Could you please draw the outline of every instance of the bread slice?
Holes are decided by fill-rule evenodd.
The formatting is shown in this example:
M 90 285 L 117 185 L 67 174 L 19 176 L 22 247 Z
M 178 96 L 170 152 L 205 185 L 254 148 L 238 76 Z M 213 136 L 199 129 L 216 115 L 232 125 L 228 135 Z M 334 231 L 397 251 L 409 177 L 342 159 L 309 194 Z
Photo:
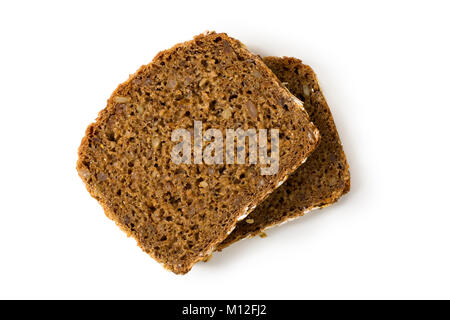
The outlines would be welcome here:
M 217 249 L 222 249 L 241 239 L 257 235 L 267 228 L 287 221 L 314 209 L 325 207 L 335 202 L 344 194 L 350 190 L 350 178 L 349 169 L 340 139 L 334 123 L 332 115 L 321 90 L 315 74 L 309 66 L 305 65 L 299 59 L 284 57 L 267 57 L 263 59 L 266 64 L 294 95 L 304 102 L 304 106 L 313 122 L 320 132 L 321 139 L 317 148 L 303 165 L 279 188 L 275 191 L 244 220 L 238 223 L 233 232 L 219 245 Z
M 189 271 L 194 264 L 210 254 L 214 249 L 232 230 L 240 218 L 244 217 L 295 170 L 315 148 L 320 136 L 301 104 L 280 82 L 259 57 L 249 52 L 242 43 L 226 35 L 213 32 L 197 36 L 193 40 L 179 44 L 168 50 L 160 52 L 150 64 L 143 66 L 125 82 L 116 89 L 94 123 L 89 126 L 79 148 L 78 172 L 92 196 L 100 202 L 107 216 L 129 235 L 133 236 L 141 248 L 174 273 L 183 274 Z M 171 154 L 180 141 L 173 140 L 172 132 L 182 128 L 195 136 L 194 121 L 202 121 L 203 131 L 213 127 L 226 137 L 226 129 L 279 129 L 279 153 L 269 141 L 274 156 L 279 155 L 279 170 L 271 174 L 261 174 L 266 165 L 260 162 L 249 164 L 249 155 L 245 155 L 246 164 L 205 164 L 200 157 L 200 163 L 195 164 L 195 151 L 193 163 L 175 163 Z M 189 157 L 199 143 L 194 141 L 195 146 L 189 147 Z M 182 162 L 190 158 L 183 154 Z

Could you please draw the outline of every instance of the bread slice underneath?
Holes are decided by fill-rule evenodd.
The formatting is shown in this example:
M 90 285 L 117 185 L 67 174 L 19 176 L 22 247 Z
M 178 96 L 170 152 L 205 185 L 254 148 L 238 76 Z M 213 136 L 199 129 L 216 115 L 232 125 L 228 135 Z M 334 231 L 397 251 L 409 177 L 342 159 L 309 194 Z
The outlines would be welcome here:
M 96 122 L 89 126 L 79 148 L 78 172 L 92 196 L 100 202 L 107 216 L 113 220 L 129 235 L 133 236 L 141 248 L 174 273 L 181 274 L 188 272 L 194 264 L 207 256 L 232 230 L 240 218 L 244 217 L 296 169 L 316 147 L 319 135 L 299 100 L 286 89 L 259 57 L 249 52 L 242 43 L 224 34 L 208 33 L 159 53 L 150 64 L 143 66 L 125 82 L 116 89 L 108 101 L 106 108 L 100 112 Z M 194 121 L 203 121 L 203 134 L 207 128 L 219 129 L 225 139 L 227 129 L 279 129 L 279 169 L 274 175 L 262 175 L 260 168 L 267 167 L 260 162 L 241 164 L 195 164 L 195 151 L 191 164 L 175 163 L 171 158 L 171 152 L 179 142 L 172 139 L 172 134 L 177 128 L 193 133 Z
M 305 163 L 292 174 L 284 184 L 274 192 L 250 214 L 243 220 L 239 222 L 234 230 L 217 248 L 220 250 L 241 239 L 250 237 L 260 234 L 264 229 L 284 222 L 296 217 L 301 216 L 312 209 L 325 207 L 335 202 L 344 194 L 350 190 L 350 176 L 345 154 L 330 110 L 320 88 L 315 74 L 309 66 L 305 65 L 298 59 L 286 57 L 267 57 L 262 60 L 287 87 L 295 96 L 302 100 L 311 120 L 320 131 L 321 139 L 318 146 Z

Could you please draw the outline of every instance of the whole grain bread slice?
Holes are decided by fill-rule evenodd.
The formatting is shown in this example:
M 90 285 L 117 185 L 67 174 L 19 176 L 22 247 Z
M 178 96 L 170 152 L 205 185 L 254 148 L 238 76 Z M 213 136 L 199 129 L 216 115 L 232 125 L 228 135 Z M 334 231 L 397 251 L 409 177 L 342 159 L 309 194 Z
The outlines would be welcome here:
M 130 236 L 134 237 L 141 248 L 174 273 L 183 274 L 189 271 L 194 264 L 210 254 L 221 241 L 232 231 L 239 219 L 244 217 L 295 170 L 315 148 L 320 136 L 299 100 L 290 94 L 259 57 L 249 52 L 242 43 L 226 35 L 212 32 L 200 35 L 191 40 L 159 53 L 150 64 L 143 66 L 116 89 L 94 123 L 89 126 L 79 148 L 78 172 L 92 196 L 99 201 L 108 217 Z M 262 175 L 260 170 L 267 166 L 261 162 L 250 164 L 248 154 L 245 164 L 174 163 L 171 153 L 179 142 L 173 141 L 173 131 L 182 128 L 195 135 L 194 121 L 202 121 L 203 133 L 210 128 L 218 129 L 225 137 L 227 129 L 279 129 L 279 170 L 271 175 Z
M 320 131 L 321 139 L 316 149 L 304 164 L 295 171 L 282 186 L 275 191 L 244 220 L 238 223 L 234 230 L 217 248 L 222 249 L 239 240 L 257 235 L 267 228 L 300 216 L 313 209 L 325 207 L 335 202 L 344 194 L 350 190 L 350 179 L 349 168 L 346 158 L 331 112 L 320 88 L 315 74 L 311 68 L 298 59 L 286 57 L 265 57 L 263 61 L 287 87 L 293 94 L 303 101 L 311 120 Z

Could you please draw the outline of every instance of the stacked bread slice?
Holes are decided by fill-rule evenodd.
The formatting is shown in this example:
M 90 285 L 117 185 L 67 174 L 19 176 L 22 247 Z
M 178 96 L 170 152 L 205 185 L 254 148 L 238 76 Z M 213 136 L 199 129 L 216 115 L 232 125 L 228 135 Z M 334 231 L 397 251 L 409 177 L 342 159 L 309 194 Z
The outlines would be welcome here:
M 283 223 L 313 210 L 329 206 L 350 190 L 350 175 L 347 161 L 331 112 L 321 90 L 315 74 L 309 66 L 303 64 L 300 60 L 293 58 L 266 57 L 262 60 L 286 86 L 289 90 L 303 102 L 311 120 L 320 132 L 321 138 L 316 150 L 312 153 L 306 162 L 294 172 L 282 186 L 275 191 L 242 221 L 238 223 L 235 229 L 217 248 L 221 249 L 241 239 L 257 235 L 269 227 Z
M 240 239 L 258 234 L 266 228 L 302 214 L 308 210 L 329 205 L 350 189 L 348 167 L 331 114 L 321 92 L 313 71 L 298 60 L 290 58 L 261 58 L 251 52 L 240 42 L 222 33 L 209 32 L 158 54 L 150 64 L 143 66 L 116 89 L 94 123 L 89 126 L 79 148 L 78 172 L 91 195 L 99 201 L 108 217 L 130 236 L 134 237 L 141 248 L 174 273 L 183 274 L 189 271 L 196 262 L 203 260 L 215 250 L 223 248 Z

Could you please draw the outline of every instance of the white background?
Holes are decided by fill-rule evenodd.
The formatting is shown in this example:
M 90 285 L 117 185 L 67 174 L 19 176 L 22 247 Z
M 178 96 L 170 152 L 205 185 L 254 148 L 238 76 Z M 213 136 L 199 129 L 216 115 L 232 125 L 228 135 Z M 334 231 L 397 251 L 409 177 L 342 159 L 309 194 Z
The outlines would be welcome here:
M 228 1 L 123 1 L 3 1 L 0 5 L 0 88 L 1 92 L 0 205 L 0 298 L 146 298 L 153 299 L 242 298 L 305 299 L 322 298 L 450 298 L 450 269 L 449 150 L 450 8 L 447 1 Z M 316 71 L 332 111 L 349 161 L 352 178 L 352 191 L 337 204 L 267 232 L 268 237 L 245 240 L 215 255 L 210 262 L 198 264 L 184 277 L 166 271 L 137 247 L 134 240 L 125 236 L 104 214 L 97 202 L 89 196 L 75 169 L 78 146 L 88 124 L 93 121 L 114 89 L 141 65 L 149 62 L 158 52 L 208 29 L 224 32 L 243 41 L 253 51 L 263 55 L 284 55 L 299 57 Z

